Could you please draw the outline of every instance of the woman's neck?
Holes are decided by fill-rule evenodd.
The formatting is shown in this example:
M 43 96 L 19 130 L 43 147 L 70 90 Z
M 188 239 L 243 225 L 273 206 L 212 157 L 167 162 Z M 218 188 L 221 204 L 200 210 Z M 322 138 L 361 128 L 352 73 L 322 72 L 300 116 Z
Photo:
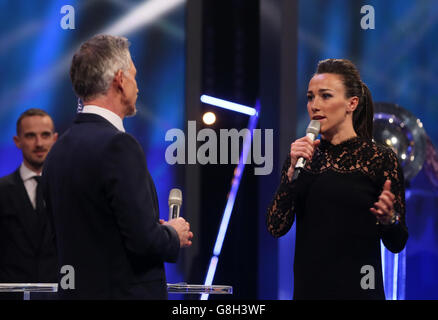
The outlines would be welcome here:
M 346 130 L 338 131 L 334 133 L 326 132 L 321 134 L 322 139 L 323 139 L 329 142 L 333 145 L 336 145 L 341 143 L 354 137 L 357 137 L 357 135 L 353 128 L 350 129 L 352 130 Z

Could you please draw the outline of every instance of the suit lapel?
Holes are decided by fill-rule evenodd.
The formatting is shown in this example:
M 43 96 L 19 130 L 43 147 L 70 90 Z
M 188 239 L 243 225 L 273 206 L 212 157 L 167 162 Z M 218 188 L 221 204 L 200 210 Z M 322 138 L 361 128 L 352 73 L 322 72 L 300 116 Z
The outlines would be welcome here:
M 39 235 L 36 240 L 36 249 L 39 251 L 43 245 L 46 234 L 48 234 L 48 229 L 47 231 L 48 225 L 48 219 L 46 207 L 45 205 L 43 210 L 39 213 L 38 222 L 37 227 L 38 225 L 38 233 Z
M 14 174 L 13 188 L 10 189 L 9 197 L 11 200 L 17 214 L 18 219 L 20 220 L 25 232 L 27 238 L 34 249 L 36 249 L 38 245 L 39 241 L 39 236 L 37 220 L 36 214 L 33 208 L 22 180 L 18 169 Z

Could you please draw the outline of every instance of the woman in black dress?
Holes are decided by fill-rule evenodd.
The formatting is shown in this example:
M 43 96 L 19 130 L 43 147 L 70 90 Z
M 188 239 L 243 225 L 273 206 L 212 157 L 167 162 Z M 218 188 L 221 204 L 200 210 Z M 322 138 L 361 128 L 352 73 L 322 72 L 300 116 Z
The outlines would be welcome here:
M 373 104 L 370 90 L 361 80 L 358 70 L 350 61 L 341 59 L 328 59 L 319 63 L 315 74 L 309 82 L 307 107 L 310 119 L 321 121 L 321 140 L 312 141 L 307 137 L 300 138 L 291 144 L 290 154 L 285 161 L 281 175 L 281 181 L 267 214 L 267 227 L 272 236 L 279 237 L 287 233 L 295 220 L 297 224 L 294 269 L 294 299 L 385 299 L 382 275 L 380 240 L 393 253 L 402 251 L 408 238 L 405 215 L 404 179 L 402 169 L 394 152 L 388 147 L 378 144 L 372 140 Z M 296 161 L 302 156 L 308 161 L 297 179 L 291 183 Z

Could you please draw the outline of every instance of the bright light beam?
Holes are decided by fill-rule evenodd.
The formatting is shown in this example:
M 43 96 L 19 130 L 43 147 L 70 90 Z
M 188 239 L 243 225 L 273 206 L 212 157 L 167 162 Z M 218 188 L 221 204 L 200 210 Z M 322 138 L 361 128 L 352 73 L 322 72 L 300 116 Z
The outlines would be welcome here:
M 162 16 L 176 8 L 176 7 L 185 3 L 185 0 L 149 0 L 144 3 L 139 5 L 134 8 L 122 18 L 100 33 L 104 34 L 108 34 L 115 35 L 124 36 L 129 33 L 155 21 Z
M 207 274 L 204 285 L 208 285 L 208 286 L 212 284 L 213 280 L 215 274 L 218 261 L 218 257 L 217 256 L 213 256 L 210 261 L 210 262 Z M 209 294 L 203 293 L 201 296 L 200 300 L 207 300 L 209 296 Z
M 221 99 L 209 96 L 204 94 L 200 97 L 201 102 L 215 106 L 245 114 L 252 116 L 257 115 L 257 110 L 254 108 L 239 104 L 231 102 Z
M 239 162 L 235 170 L 231 188 L 222 218 L 214 248 L 213 253 L 204 283 L 207 286 L 212 285 L 219 257 L 232 213 L 236 197 L 249 152 L 252 139 L 252 131 L 256 128 L 260 106 L 258 102 L 257 103 L 256 108 L 250 108 L 255 110 L 254 114 L 250 118 L 248 127 L 249 133 L 244 139 L 242 151 L 239 160 Z M 209 296 L 208 294 L 202 294 L 200 300 L 207 300 Z
M 398 282 L 398 254 L 394 254 L 394 258 L 393 275 L 393 285 L 392 300 L 397 300 Z

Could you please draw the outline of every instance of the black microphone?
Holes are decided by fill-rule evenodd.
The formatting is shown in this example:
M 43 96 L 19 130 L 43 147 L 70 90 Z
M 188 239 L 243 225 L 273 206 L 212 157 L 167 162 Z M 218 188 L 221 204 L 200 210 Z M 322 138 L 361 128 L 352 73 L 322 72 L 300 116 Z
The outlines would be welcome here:
M 168 200 L 169 210 L 169 220 L 178 218 L 180 213 L 180 209 L 182 204 L 182 192 L 179 188 L 175 188 L 170 191 Z
M 313 142 L 318 135 L 320 130 L 320 122 L 317 120 L 311 120 L 306 130 L 306 136 L 310 138 Z M 304 167 L 306 163 L 306 159 L 302 157 L 300 157 L 296 163 L 294 173 L 292 177 L 292 182 L 293 182 L 298 178 L 299 174 Z

